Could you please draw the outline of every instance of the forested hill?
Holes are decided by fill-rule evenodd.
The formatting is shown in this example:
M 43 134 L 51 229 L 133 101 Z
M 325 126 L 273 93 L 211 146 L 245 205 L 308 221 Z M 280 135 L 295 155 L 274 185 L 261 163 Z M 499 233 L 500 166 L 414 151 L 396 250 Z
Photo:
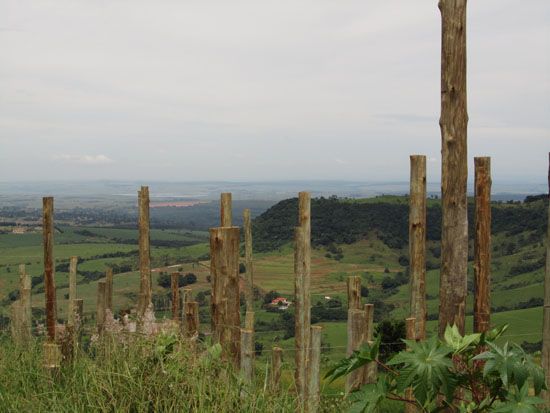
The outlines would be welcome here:
M 369 234 L 375 234 L 391 248 L 404 248 L 408 242 L 408 198 L 404 196 L 385 196 L 362 200 L 340 199 L 335 197 L 311 199 L 312 245 L 349 244 L 357 241 Z M 528 197 L 522 202 L 492 203 L 492 234 L 504 233 L 515 235 L 525 232 L 531 242 L 541 241 L 546 232 L 548 200 L 546 195 Z M 297 225 L 298 207 L 298 198 L 292 198 L 280 202 L 270 208 L 254 220 L 254 248 L 258 251 L 267 251 L 276 249 L 293 239 L 293 227 Z M 427 212 L 427 240 L 437 241 L 441 238 L 441 207 L 440 200 L 429 198 Z M 470 235 L 474 234 L 474 205 L 471 199 L 469 205 L 469 217 Z

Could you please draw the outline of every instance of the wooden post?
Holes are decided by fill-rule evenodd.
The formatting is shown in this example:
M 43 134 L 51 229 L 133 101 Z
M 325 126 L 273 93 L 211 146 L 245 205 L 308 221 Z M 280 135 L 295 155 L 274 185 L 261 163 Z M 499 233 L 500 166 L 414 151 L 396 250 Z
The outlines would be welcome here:
M 545 271 L 544 294 L 543 327 L 542 366 L 545 372 L 546 382 L 550 384 L 550 152 L 549 154 L 548 185 L 549 194 L 548 221 L 546 244 L 546 262 Z M 545 391 L 543 395 L 546 401 L 547 406 L 550 407 L 550 391 Z
M 239 270 L 239 251 L 240 231 L 238 227 L 221 227 L 210 229 L 210 241 L 212 292 L 211 301 L 212 313 L 212 330 L 215 340 L 219 341 L 224 349 L 224 354 L 229 357 L 238 365 L 240 354 L 240 303 Z
M 466 66 L 466 0 L 438 0 L 442 18 L 441 88 L 441 110 L 440 125 L 442 141 L 442 227 L 441 250 L 439 334 L 441 338 L 447 326 L 456 324 L 461 334 L 464 334 L 465 320 L 465 306 L 467 291 L 468 231 L 467 202 L 467 126 L 468 122 L 467 107 Z
M 314 413 L 318 411 L 320 399 L 320 366 L 321 344 L 321 337 L 322 327 L 318 326 L 312 326 L 310 334 L 311 338 L 311 345 L 309 351 L 307 386 L 307 399 L 305 411 L 308 413 Z
M 179 307 L 180 302 L 179 295 L 179 280 L 180 274 L 176 272 L 171 274 L 171 278 L 172 306 L 172 319 L 177 322 L 179 321 L 180 308 Z
M 347 288 L 348 306 L 348 310 L 355 309 L 362 309 L 361 298 L 361 276 L 351 276 L 347 278 Z
M 142 186 L 138 194 L 139 202 L 139 215 L 138 219 L 139 233 L 139 253 L 140 275 L 140 293 L 139 316 L 143 317 L 147 308 L 152 303 L 150 256 L 150 243 L 149 194 L 149 188 L 146 186 Z
M 220 209 L 221 223 L 221 227 L 232 227 L 232 193 L 222 193 L 221 196 Z
M 53 197 L 43 197 L 43 236 L 44 258 L 44 274 L 45 296 L 46 319 L 48 338 L 50 342 L 55 342 L 56 334 L 55 335 L 57 315 L 56 298 L 55 275 L 55 270 L 53 254 L 54 233 L 53 214 Z
M 68 326 L 74 326 L 74 315 L 75 313 L 73 305 L 76 298 L 76 281 L 77 271 L 78 257 L 74 256 L 70 257 L 69 274 L 69 288 L 68 311 Z
M 106 276 L 105 281 L 106 279 L 105 291 L 106 309 L 110 309 L 112 315 L 113 313 L 113 272 L 112 268 L 108 267 L 106 270 Z
M 44 367 L 50 371 L 54 371 L 60 368 L 61 360 L 62 356 L 60 346 L 54 343 L 46 342 L 43 344 L 44 356 Z
M 26 272 L 25 264 L 21 264 L 19 267 L 20 277 L 20 307 L 22 323 L 21 324 L 21 338 L 25 341 L 29 339 L 32 335 L 32 314 L 31 291 L 31 281 L 30 277 Z
M 254 372 L 254 335 L 252 330 L 242 329 L 240 330 L 241 346 L 241 361 L 240 359 L 241 366 L 240 368 L 242 377 L 245 383 L 250 384 L 253 382 Z
M 365 328 L 366 336 L 365 340 L 369 342 L 369 343 L 373 341 L 374 337 L 374 304 L 365 304 L 364 308 L 365 314 L 366 324 Z M 365 372 L 365 378 L 363 384 L 375 383 L 377 380 L 378 372 L 377 362 L 372 362 L 367 364 Z
M 251 330 L 253 331 L 254 329 L 255 313 L 250 311 L 246 311 L 245 316 L 245 329 L 247 330 Z
M 77 337 L 80 333 L 80 330 L 82 326 L 83 322 L 83 299 L 74 299 L 73 301 L 72 308 L 73 310 L 74 330 Z
M 246 305 L 247 311 L 254 311 L 254 297 L 253 266 L 253 252 L 252 235 L 251 220 L 250 209 L 244 209 L 243 214 L 243 223 L 245 246 L 245 250 L 246 284 Z
M 427 194 L 426 185 L 426 157 L 422 155 L 410 155 L 410 197 L 409 220 L 409 257 L 410 279 L 410 316 L 417 319 L 416 328 L 416 336 L 424 340 L 426 333 L 426 198 Z
M 347 357 L 351 356 L 353 352 L 358 350 L 364 342 L 366 342 L 368 331 L 366 328 L 366 312 L 355 308 L 353 308 L 348 310 L 347 334 Z M 366 376 L 366 367 L 354 371 L 347 375 L 346 382 L 346 394 L 361 387 Z
M 300 192 L 298 201 L 299 205 L 299 226 L 295 228 L 295 251 L 294 262 L 295 284 L 295 298 L 296 302 L 295 311 L 295 362 L 296 366 L 295 375 L 295 381 L 299 400 L 302 405 L 307 404 L 307 393 L 308 349 L 310 346 L 310 306 L 311 248 L 311 224 L 310 220 L 311 208 L 311 203 L 310 194 L 306 192 Z
M 490 301 L 491 279 L 491 185 L 490 157 L 475 157 L 475 228 L 474 251 L 474 332 L 486 332 L 490 326 L 490 319 L 491 305 Z
M 185 301 L 184 306 L 185 322 L 184 320 L 185 328 L 185 333 L 188 338 L 192 338 L 198 335 L 199 329 L 199 307 L 198 302 L 192 301 Z
M 96 314 L 96 321 L 97 331 L 100 336 L 102 335 L 104 331 L 106 310 L 106 282 L 104 279 L 98 281 L 97 299 Z
M 279 347 L 273 347 L 272 352 L 272 362 L 271 385 L 271 391 L 274 393 L 278 393 L 280 390 L 281 368 L 282 364 L 282 357 L 283 349 Z
M 415 325 L 417 320 L 413 317 L 406 319 L 406 340 L 415 340 L 419 338 L 416 335 L 417 329 Z M 405 405 L 405 413 L 414 413 L 419 412 L 417 408 L 414 404 L 406 402 Z M 414 397 L 413 388 L 409 386 L 406 390 L 405 398 L 409 400 L 415 400 Z

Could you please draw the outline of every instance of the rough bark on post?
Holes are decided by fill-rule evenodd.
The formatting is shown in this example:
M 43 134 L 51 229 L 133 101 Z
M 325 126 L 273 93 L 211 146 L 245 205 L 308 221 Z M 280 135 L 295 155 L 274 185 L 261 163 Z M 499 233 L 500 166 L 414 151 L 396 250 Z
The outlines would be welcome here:
M 240 330 L 241 346 L 241 351 L 240 362 L 241 364 L 240 369 L 242 377 L 245 383 L 250 384 L 253 382 L 254 372 L 254 335 L 252 330 L 242 329 Z
M 106 283 L 105 288 L 105 303 L 106 309 L 109 309 L 113 314 L 113 272 L 112 268 L 107 268 L 106 271 L 106 275 L 105 279 Z
M 295 362 L 296 366 L 295 375 L 295 380 L 299 402 L 305 406 L 307 399 L 307 394 L 308 350 L 310 346 L 310 306 L 311 250 L 311 201 L 309 192 L 300 192 L 298 202 L 299 226 L 295 228 L 295 251 L 294 262 L 295 284 L 295 298 L 296 302 L 295 309 Z
M 240 356 L 240 303 L 239 270 L 239 251 L 240 231 L 239 227 L 221 227 L 210 229 L 210 240 L 212 293 L 211 298 L 212 330 L 215 340 L 221 343 L 225 355 L 230 357 L 237 366 Z
M 466 67 L 466 0 L 439 0 L 442 22 L 441 85 L 441 111 L 440 124 L 442 143 L 442 180 L 441 184 L 442 208 L 442 220 L 439 323 L 439 335 L 442 337 L 447 326 L 456 324 L 461 334 L 464 334 L 465 320 L 465 306 L 467 290 L 468 228 L 467 205 L 467 128 L 468 121 L 467 108 Z
M 362 309 L 361 298 L 361 276 L 349 276 L 347 279 L 347 288 L 348 306 L 348 310 L 355 309 Z
M 198 302 L 192 301 L 188 301 L 184 303 L 184 307 L 185 321 L 184 320 L 185 328 L 185 334 L 188 338 L 192 338 L 198 335 L 199 329 L 199 307 Z
M 366 340 L 368 332 L 366 328 L 366 313 L 364 310 L 360 310 L 356 308 L 348 309 L 347 334 L 347 357 L 351 356 L 353 352 L 359 349 Z M 346 393 L 359 388 L 362 386 L 366 373 L 366 366 L 353 371 L 346 376 L 346 388 L 345 386 Z
M 76 282 L 78 258 L 79 257 L 73 256 L 70 258 L 69 273 L 69 288 L 68 311 L 68 326 L 74 326 L 74 314 L 75 314 L 73 305 L 76 298 Z
M 364 308 L 365 314 L 366 324 L 365 329 L 366 335 L 365 340 L 370 343 L 374 340 L 374 304 L 365 304 Z M 365 373 L 364 384 L 375 383 L 377 380 L 378 373 L 377 366 L 377 362 L 372 362 L 366 365 Z
M 49 341 L 54 342 L 56 337 L 55 335 L 57 315 L 55 277 L 55 268 L 53 254 L 54 233 L 53 214 L 54 202 L 53 197 L 43 197 L 43 236 L 44 258 L 44 274 L 45 296 L 46 322 Z
M 490 316 L 491 308 L 490 301 L 491 279 L 491 192 L 491 169 L 489 157 L 475 157 L 475 228 L 474 251 L 474 332 L 482 333 L 488 330 L 490 325 Z
M 254 294 L 253 290 L 254 286 L 253 279 L 253 252 L 252 235 L 251 220 L 250 209 L 244 209 L 243 214 L 243 223 L 245 246 L 245 265 L 246 271 L 245 275 L 246 283 L 246 305 L 247 311 L 254 312 Z
M 32 314 L 31 291 L 31 280 L 29 275 L 26 271 L 25 264 L 21 264 L 19 267 L 20 277 L 20 298 L 21 326 L 21 338 L 25 341 L 29 339 L 32 335 Z
M 232 227 L 232 193 L 222 193 L 220 203 L 220 215 L 221 227 Z
M 549 202 L 548 211 L 547 238 L 546 236 L 546 263 L 545 272 L 544 295 L 543 326 L 543 336 L 542 359 L 542 366 L 545 372 L 546 382 L 550 384 L 550 152 L 549 155 L 548 184 L 549 195 L 548 198 Z M 546 405 L 550 407 L 550 391 L 545 391 L 543 395 L 546 401 Z
M 186 302 L 188 302 L 192 301 L 192 289 L 190 288 L 183 288 L 180 295 L 182 297 L 180 298 L 181 304 L 181 326 L 182 334 L 186 335 L 186 321 L 185 306 Z
M 420 339 L 416 335 L 417 329 L 415 325 L 417 320 L 413 317 L 406 319 L 406 340 L 413 340 Z M 411 403 L 405 402 L 405 413 L 414 413 L 418 412 L 417 406 Z M 409 400 L 414 400 L 413 388 L 409 386 L 406 390 L 405 398 Z
M 97 331 L 99 335 L 103 335 L 105 325 L 106 305 L 106 280 L 99 280 L 97 286 L 98 287 L 97 294 L 96 317 L 96 321 Z
M 318 411 L 320 399 L 320 372 L 321 340 L 322 326 L 312 326 L 310 332 L 311 340 L 308 358 L 307 390 L 307 401 L 305 407 L 306 413 L 314 413 Z
M 426 209 L 426 198 L 427 194 L 426 185 L 426 157 L 422 155 L 410 155 L 410 195 L 409 218 L 409 257 L 410 279 L 410 316 L 416 318 L 416 336 L 421 339 L 425 339 L 426 325 Z
M 272 362 L 271 385 L 271 391 L 274 393 L 278 393 L 280 390 L 281 368 L 282 364 L 282 356 L 283 350 L 279 347 L 273 347 L 272 352 Z
M 253 331 L 254 329 L 255 313 L 251 311 L 246 311 L 245 316 L 245 327 L 243 327 L 247 330 L 251 330 Z
M 180 274 L 176 272 L 171 274 L 171 295 L 172 319 L 177 322 L 179 321 L 180 308 L 179 307 L 180 303 L 179 294 L 179 280 Z
M 149 197 L 149 188 L 146 186 L 142 186 L 138 194 L 139 202 L 138 208 L 139 214 L 138 218 L 139 234 L 139 255 L 140 277 L 140 292 L 139 315 L 142 318 L 150 304 L 152 299 L 151 284 L 150 251 L 150 213 L 149 208 L 150 204 Z

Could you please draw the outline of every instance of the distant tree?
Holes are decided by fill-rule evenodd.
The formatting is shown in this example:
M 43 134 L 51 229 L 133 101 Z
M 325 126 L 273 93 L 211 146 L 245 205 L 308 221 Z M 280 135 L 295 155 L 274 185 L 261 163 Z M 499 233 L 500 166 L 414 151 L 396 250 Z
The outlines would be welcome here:
M 369 290 L 367 286 L 362 285 L 361 288 L 361 292 L 360 290 L 361 297 L 368 297 L 369 293 Z
M 263 302 L 265 303 L 263 304 L 268 304 L 272 302 L 275 298 L 279 297 L 281 295 L 276 291 L 272 290 L 265 294 Z

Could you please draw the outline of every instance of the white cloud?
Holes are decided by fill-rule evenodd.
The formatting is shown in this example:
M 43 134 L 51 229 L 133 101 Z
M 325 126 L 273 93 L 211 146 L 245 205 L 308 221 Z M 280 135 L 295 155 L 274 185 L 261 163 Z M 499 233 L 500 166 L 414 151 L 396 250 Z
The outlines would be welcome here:
M 101 154 L 95 155 L 77 155 L 62 154 L 54 156 L 54 159 L 69 162 L 81 164 L 93 165 L 102 164 L 112 163 L 114 161 L 105 155 Z

